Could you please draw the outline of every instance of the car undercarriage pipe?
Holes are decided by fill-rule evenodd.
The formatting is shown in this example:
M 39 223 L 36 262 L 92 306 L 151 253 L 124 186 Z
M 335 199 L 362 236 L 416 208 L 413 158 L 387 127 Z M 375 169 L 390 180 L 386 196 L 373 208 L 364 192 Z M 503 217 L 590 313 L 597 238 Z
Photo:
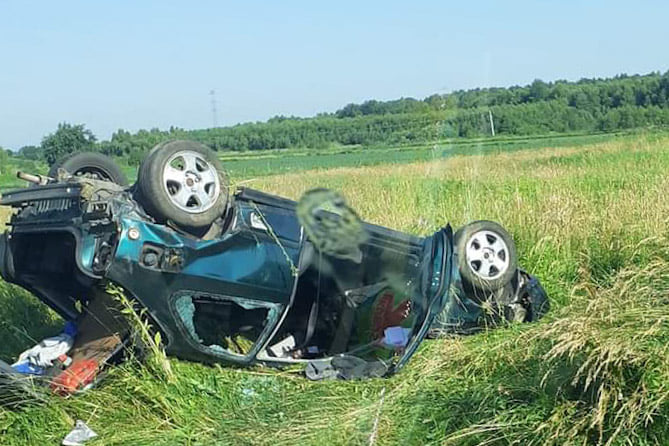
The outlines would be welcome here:
M 54 179 L 50 177 L 38 174 L 36 175 L 23 172 L 17 170 L 17 178 L 36 184 L 40 185 L 44 185 L 54 181 Z

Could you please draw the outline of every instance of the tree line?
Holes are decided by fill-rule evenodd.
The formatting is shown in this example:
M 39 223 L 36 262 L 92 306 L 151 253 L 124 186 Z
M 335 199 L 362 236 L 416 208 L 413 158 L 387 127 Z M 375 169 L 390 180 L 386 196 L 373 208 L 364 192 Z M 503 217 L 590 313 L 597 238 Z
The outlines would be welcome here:
M 612 131 L 647 126 L 669 125 L 669 72 L 632 76 L 622 75 L 606 79 L 584 79 L 574 82 L 560 80 L 552 82 L 537 80 L 526 86 L 462 90 L 440 95 L 432 95 L 423 99 L 405 98 L 389 101 L 367 101 L 360 104 L 350 104 L 332 113 L 322 113 L 312 118 L 276 116 L 265 122 L 247 123 L 232 126 L 188 131 L 179 128 L 143 130 L 133 133 L 120 129 L 107 141 L 99 141 L 82 125 L 60 124 L 55 132 L 45 137 L 40 145 L 21 148 L 18 154 L 29 159 L 43 159 L 50 163 L 72 151 L 95 150 L 111 155 L 127 157 L 130 163 L 138 163 L 149 149 L 163 140 L 180 138 L 197 140 L 217 151 L 239 151 L 296 148 L 322 149 L 334 145 L 370 145 L 419 143 L 446 138 L 463 138 L 490 135 L 488 112 L 492 113 L 496 133 L 503 135 L 535 135 L 552 133 Z

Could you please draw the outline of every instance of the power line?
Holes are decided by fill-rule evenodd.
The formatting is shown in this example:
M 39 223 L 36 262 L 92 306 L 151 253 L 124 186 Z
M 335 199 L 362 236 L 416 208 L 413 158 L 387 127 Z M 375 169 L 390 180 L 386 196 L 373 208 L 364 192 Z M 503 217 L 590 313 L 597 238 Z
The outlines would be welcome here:
M 218 126 L 217 113 L 217 107 L 215 90 L 211 89 L 209 93 L 211 97 L 211 104 L 212 118 L 213 128 L 217 128 Z

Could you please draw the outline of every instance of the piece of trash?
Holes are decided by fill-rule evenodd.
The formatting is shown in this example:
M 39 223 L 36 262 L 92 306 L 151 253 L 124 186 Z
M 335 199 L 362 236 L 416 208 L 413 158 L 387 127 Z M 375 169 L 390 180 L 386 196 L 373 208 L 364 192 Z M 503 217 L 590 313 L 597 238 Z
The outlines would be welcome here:
M 341 379 L 350 380 L 374 377 L 382 377 L 387 373 L 388 368 L 382 361 L 367 361 L 361 358 L 348 355 L 340 355 L 327 360 L 316 360 L 310 361 L 305 369 L 305 374 L 308 379 L 315 381 Z
M 292 351 L 296 347 L 296 343 L 294 338 L 291 334 L 281 341 L 269 347 L 268 348 L 269 352 L 276 357 L 282 357 L 288 352 Z
M 337 372 L 339 378 L 346 380 L 353 380 L 357 379 L 381 377 L 387 373 L 388 369 L 387 365 L 379 360 L 367 361 L 361 358 L 349 355 L 341 355 L 332 358 L 331 363 Z
M 384 343 L 385 345 L 397 348 L 401 348 L 405 347 L 408 343 L 409 337 L 411 330 L 403 327 L 397 326 L 387 327 L 384 331 Z
M 77 420 L 74 429 L 69 433 L 67 435 L 62 442 L 62 446 L 81 446 L 86 442 L 98 436 L 95 432 L 91 429 L 81 420 Z
M 70 394 L 75 392 L 80 389 L 84 388 L 94 380 L 98 370 L 98 363 L 94 360 L 80 360 L 75 362 L 67 369 L 58 375 L 52 382 L 51 387 L 56 393 L 63 394 Z
M 62 366 L 63 367 L 68 367 L 72 364 L 73 360 L 72 358 L 65 354 L 63 354 L 57 358 L 57 360 Z
M 23 352 L 18 359 L 13 365 L 14 366 L 27 362 L 40 367 L 51 367 L 56 359 L 68 353 L 72 347 L 77 333 L 77 326 L 69 320 L 65 325 L 62 333 L 56 336 L 45 339 L 30 349 Z
M 305 369 L 305 374 L 308 379 L 313 381 L 328 380 L 333 380 L 337 379 L 338 375 L 337 371 L 332 365 L 330 360 L 315 360 L 308 363 Z
M 10 367 L 16 372 L 22 374 L 31 375 L 35 375 L 39 376 L 44 374 L 44 369 L 36 365 L 32 364 L 28 361 L 25 361 L 20 363 L 16 363 Z

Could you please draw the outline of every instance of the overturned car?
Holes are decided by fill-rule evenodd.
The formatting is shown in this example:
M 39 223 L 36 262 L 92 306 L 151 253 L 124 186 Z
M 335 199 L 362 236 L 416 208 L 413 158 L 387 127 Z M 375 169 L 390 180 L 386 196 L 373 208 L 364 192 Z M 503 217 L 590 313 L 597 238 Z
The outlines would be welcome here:
M 70 354 L 74 362 L 91 361 L 98 370 L 118 355 L 131 337 L 130 329 L 119 321 L 103 285 L 114 283 L 146 310 L 154 329 L 160 331 L 168 354 L 194 361 L 246 365 L 256 363 L 272 365 L 304 363 L 310 378 L 386 376 L 402 368 L 427 336 L 470 333 L 503 321 L 535 321 L 548 310 L 548 300 L 537 279 L 519 269 L 513 239 L 499 224 L 486 221 L 471 222 L 454 233 L 449 225 L 428 237 L 418 237 L 363 222 L 338 193 L 324 189 L 310 190 L 297 202 L 243 187 L 229 194 L 227 177 L 214 154 L 200 143 L 172 140 L 154 148 L 141 165 L 136 183 L 130 187 L 114 161 L 97 154 L 77 154 L 52 169 L 48 177 L 23 175 L 37 185 L 5 193 L 0 204 L 15 207 L 7 232 L 0 237 L 0 272 L 5 280 L 26 288 L 79 329 Z

